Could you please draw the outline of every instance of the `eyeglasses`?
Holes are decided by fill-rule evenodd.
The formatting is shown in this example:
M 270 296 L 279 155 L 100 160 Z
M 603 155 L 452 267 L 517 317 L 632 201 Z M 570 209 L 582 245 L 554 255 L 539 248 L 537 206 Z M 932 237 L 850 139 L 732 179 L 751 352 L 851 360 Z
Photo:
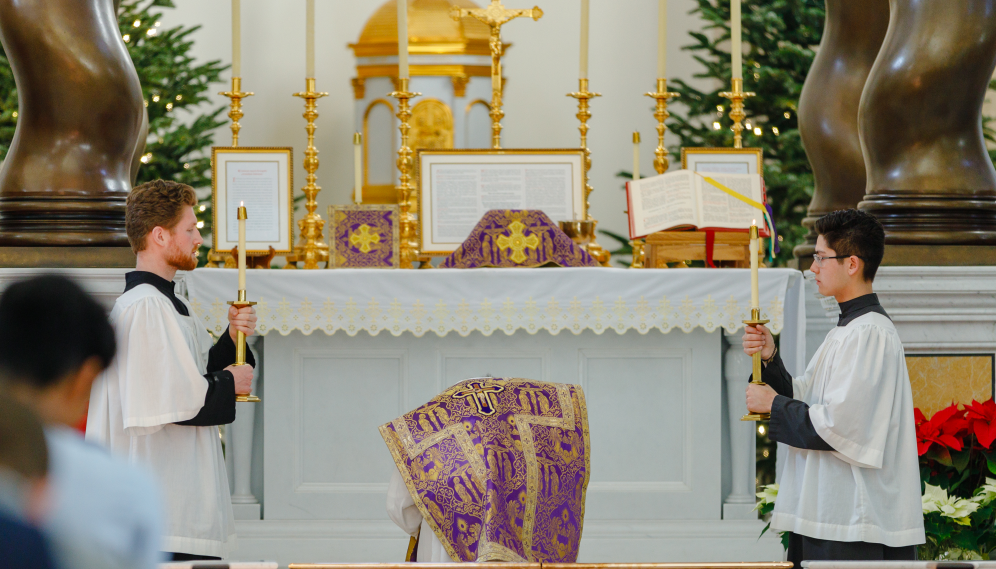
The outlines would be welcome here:
M 836 259 L 846 259 L 852 256 L 855 256 L 862 260 L 861 256 L 853 255 L 835 256 L 829 257 L 831 256 L 824 257 L 814 254 L 813 257 L 814 261 L 817 266 L 823 268 L 823 260 Z

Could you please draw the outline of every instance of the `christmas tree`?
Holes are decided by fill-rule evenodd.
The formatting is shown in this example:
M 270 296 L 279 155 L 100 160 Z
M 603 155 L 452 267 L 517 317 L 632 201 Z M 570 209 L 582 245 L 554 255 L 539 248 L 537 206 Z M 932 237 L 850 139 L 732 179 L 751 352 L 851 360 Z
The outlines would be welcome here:
M 221 82 L 220 73 L 226 69 L 218 60 L 196 64 L 190 53 L 193 42 L 190 37 L 200 26 L 162 28 L 160 8 L 174 8 L 172 0 L 123 0 L 118 11 L 119 29 L 139 76 L 149 120 L 149 136 L 137 180 L 138 184 L 155 179 L 172 179 L 199 189 L 211 187 L 210 149 L 214 130 L 227 123 L 222 115 L 224 107 L 205 112 L 199 106 L 206 101 L 212 84 Z M 0 50 L 0 159 L 6 156 L 16 127 L 18 105 L 15 83 L 6 55 Z M 208 234 L 211 229 L 211 205 L 209 195 L 200 204 L 198 214 L 202 234 Z M 201 252 L 202 264 L 206 258 L 206 246 Z
M 751 0 L 744 4 L 742 14 L 744 49 L 744 90 L 757 93 L 745 101 L 746 118 L 743 146 L 763 148 L 764 176 L 769 203 L 773 209 L 781 247 L 777 260 L 781 265 L 792 258 L 792 248 L 803 240 L 806 230 L 800 225 L 813 193 L 813 176 L 800 138 L 796 113 L 800 94 L 822 36 L 825 13 L 823 0 Z M 719 96 L 720 92 L 730 90 L 731 79 L 730 30 L 730 2 L 726 0 L 698 0 L 694 11 L 707 23 L 703 30 L 689 33 L 695 42 L 683 48 L 692 51 L 705 70 L 695 78 L 716 79 L 714 91 L 703 92 L 678 78 L 668 86 L 682 96 L 673 102 L 680 103 L 668 123 L 669 130 L 678 136 L 682 147 L 733 147 L 733 135 L 729 116 L 729 100 Z

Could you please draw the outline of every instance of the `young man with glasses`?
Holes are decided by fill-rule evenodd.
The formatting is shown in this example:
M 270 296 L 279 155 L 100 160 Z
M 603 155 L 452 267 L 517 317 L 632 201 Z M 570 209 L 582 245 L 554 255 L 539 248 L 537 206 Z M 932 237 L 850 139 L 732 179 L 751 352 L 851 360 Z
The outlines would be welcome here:
M 873 292 L 872 282 L 884 252 L 884 228 L 873 216 L 854 209 L 828 213 L 815 223 L 818 236 L 812 269 L 821 295 L 835 297 L 841 310 L 837 326 L 831 330 L 801 376 L 793 379 L 778 356 L 771 333 L 765 326 L 747 327 L 742 341 L 745 354 L 760 352 L 764 362 L 763 381 L 768 385 L 748 385 L 747 406 L 751 412 L 770 413 L 769 437 L 788 446 L 771 524 L 772 529 L 790 532 L 788 559 L 800 567 L 803 560 L 916 560 L 915 545 L 925 543 L 912 395 L 902 344 L 891 320 Z

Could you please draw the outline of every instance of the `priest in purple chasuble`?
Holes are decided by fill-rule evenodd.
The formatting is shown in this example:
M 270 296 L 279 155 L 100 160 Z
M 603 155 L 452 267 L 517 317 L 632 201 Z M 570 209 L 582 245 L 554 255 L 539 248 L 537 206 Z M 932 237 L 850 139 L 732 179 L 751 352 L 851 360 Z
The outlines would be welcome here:
M 476 378 L 458 383 L 420 407 L 379 428 L 396 465 L 388 496 L 388 512 L 393 521 L 418 541 L 409 551 L 409 559 L 421 562 L 576 562 L 582 532 L 586 488 L 589 477 L 589 439 L 586 404 L 581 386 L 534 381 L 526 379 Z

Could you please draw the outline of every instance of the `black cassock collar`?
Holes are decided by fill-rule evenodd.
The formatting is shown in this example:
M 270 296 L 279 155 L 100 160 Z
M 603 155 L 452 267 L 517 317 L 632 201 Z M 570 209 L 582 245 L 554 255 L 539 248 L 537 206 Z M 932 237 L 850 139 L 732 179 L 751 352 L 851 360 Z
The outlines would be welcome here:
M 870 312 L 879 313 L 891 319 L 879 302 L 877 295 L 874 293 L 870 293 L 839 304 L 841 311 L 839 317 L 837 326 L 845 326 L 855 319 Z
M 186 306 L 179 299 L 175 293 L 175 282 L 167 280 L 151 272 L 136 270 L 125 274 L 126 283 L 125 292 L 130 290 L 141 284 L 149 284 L 153 286 L 170 300 L 178 313 L 184 316 L 189 316 L 189 312 Z

